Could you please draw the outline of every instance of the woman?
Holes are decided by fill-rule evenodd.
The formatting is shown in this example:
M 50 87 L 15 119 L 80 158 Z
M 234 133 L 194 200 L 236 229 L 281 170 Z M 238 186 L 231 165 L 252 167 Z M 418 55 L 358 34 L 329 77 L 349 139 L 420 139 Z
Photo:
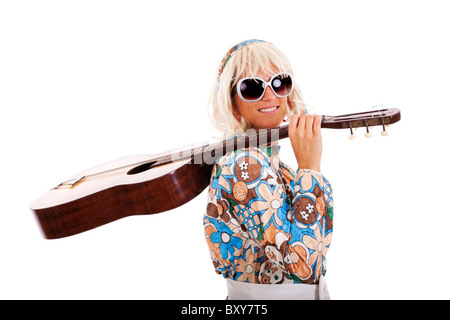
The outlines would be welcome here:
M 208 202 L 204 220 L 205 235 L 213 264 L 217 273 L 227 279 L 228 299 L 329 299 L 323 276 L 326 271 L 326 254 L 330 245 L 333 229 L 333 202 L 331 186 L 320 172 L 322 148 L 321 127 L 321 116 L 308 115 L 299 90 L 294 82 L 293 73 L 289 61 L 273 44 L 260 40 L 248 40 L 234 46 L 224 58 L 219 69 L 218 83 L 211 97 L 212 121 L 217 128 L 230 132 L 275 128 L 288 118 L 289 122 L 289 136 L 299 169 L 295 171 L 279 160 L 279 146 L 275 144 L 257 147 L 244 148 L 227 154 L 216 161 L 208 190 Z

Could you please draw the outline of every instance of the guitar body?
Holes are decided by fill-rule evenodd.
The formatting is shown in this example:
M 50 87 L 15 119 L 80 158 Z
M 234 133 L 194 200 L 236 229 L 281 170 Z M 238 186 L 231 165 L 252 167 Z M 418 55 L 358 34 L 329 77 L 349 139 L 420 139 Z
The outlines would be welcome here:
M 44 236 L 48 239 L 65 237 L 89 230 L 127 216 L 152 214 L 167 211 L 183 205 L 193 199 L 205 189 L 209 183 L 212 170 L 212 165 L 191 164 L 191 159 L 169 163 L 146 169 L 145 166 L 130 174 L 130 166 L 78 182 L 71 186 L 59 186 L 51 190 L 33 202 L 30 207 L 36 216 L 41 226 Z M 93 173 L 105 171 L 147 159 L 150 164 L 152 158 L 147 155 L 137 155 L 116 160 L 94 167 L 75 176 L 70 182 Z

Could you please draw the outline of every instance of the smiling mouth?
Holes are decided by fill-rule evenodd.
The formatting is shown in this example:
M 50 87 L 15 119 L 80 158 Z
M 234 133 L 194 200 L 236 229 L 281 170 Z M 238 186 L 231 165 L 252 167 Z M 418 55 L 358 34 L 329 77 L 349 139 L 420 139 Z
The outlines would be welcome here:
M 259 112 L 264 113 L 270 113 L 275 111 L 280 107 L 278 106 L 271 106 L 269 107 L 258 109 Z

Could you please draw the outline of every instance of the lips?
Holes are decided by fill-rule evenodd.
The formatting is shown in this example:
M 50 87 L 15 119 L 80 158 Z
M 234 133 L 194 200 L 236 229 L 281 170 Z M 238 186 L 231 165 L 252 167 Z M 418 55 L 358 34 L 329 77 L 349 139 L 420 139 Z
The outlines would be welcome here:
M 279 107 L 280 106 L 270 106 L 268 107 L 263 108 L 257 110 L 260 112 L 263 113 L 271 113 L 276 111 Z

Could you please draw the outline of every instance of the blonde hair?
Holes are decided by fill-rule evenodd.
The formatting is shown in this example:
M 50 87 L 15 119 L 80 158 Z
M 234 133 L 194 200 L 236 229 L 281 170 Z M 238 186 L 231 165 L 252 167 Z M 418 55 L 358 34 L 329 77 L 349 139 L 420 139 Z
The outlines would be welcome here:
M 210 98 L 209 109 L 209 116 L 212 123 L 216 129 L 232 134 L 238 130 L 246 131 L 250 128 L 250 124 L 243 118 L 239 121 L 236 117 L 233 111 L 232 92 L 238 81 L 245 76 L 255 76 L 259 73 L 268 74 L 274 74 L 280 72 L 288 72 L 295 78 L 291 65 L 286 56 L 277 48 L 273 44 L 262 41 L 258 41 L 234 47 L 235 49 L 231 56 L 226 56 L 222 63 L 217 81 L 217 87 L 214 88 Z M 294 88 L 291 94 L 287 97 L 289 107 L 286 115 L 289 117 L 294 114 L 299 114 L 306 111 L 306 106 L 302 98 L 301 93 L 294 79 Z

